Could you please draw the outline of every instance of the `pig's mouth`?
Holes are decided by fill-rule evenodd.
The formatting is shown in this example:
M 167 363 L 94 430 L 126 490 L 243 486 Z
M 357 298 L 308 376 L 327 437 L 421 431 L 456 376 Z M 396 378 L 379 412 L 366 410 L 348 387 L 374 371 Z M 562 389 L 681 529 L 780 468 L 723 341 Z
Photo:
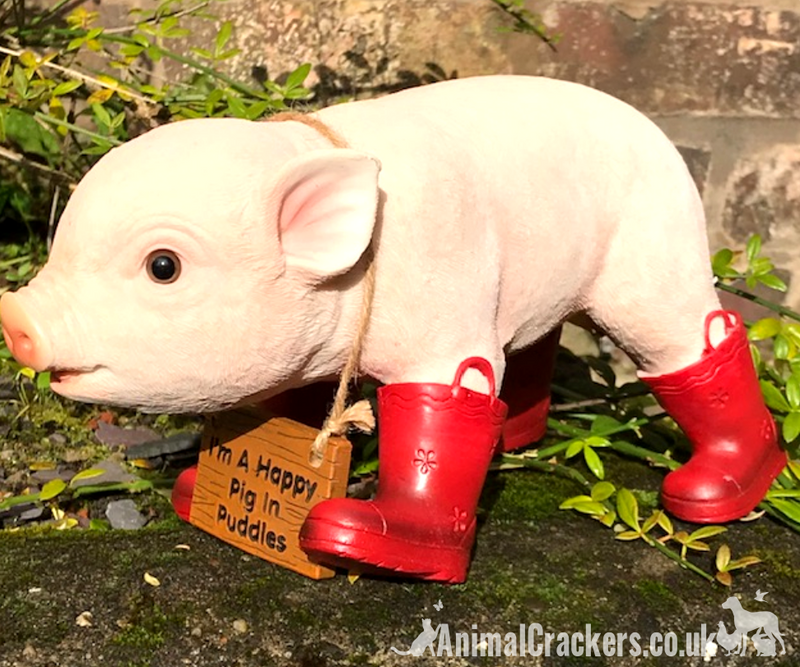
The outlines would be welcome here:
M 53 384 L 62 385 L 67 384 L 71 381 L 95 372 L 100 366 L 95 366 L 95 367 L 83 369 L 60 368 L 50 369 L 50 379 L 51 385 Z
M 62 383 L 69 380 L 74 377 L 79 376 L 85 373 L 85 371 L 62 369 L 60 370 L 55 370 L 51 371 L 51 382 L 56 383 Z

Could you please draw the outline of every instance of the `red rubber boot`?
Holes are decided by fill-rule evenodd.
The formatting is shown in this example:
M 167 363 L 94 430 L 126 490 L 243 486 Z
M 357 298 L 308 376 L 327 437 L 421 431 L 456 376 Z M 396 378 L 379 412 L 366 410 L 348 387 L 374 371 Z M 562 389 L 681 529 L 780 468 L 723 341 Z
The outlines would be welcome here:
M 547 428 L 547 420 L 551 399 L 550 386 L 554 370 L 561 328 L 559 327 L 529 348 L 508 358 L 505 375 L 499 398 L 508 405 L 508 415 L 503 429 L 502 438 L 498 451 L 506 452 L 535 443 L 543 437 Z
M 300 532 L 300 547 L 315 560 L 334 566 L 453 583 L 463 582 L 466 578 L 476 527 L 475 511 L 489 464 L 500 436 L 507 409 L 504 403 L 496 398 L 492 368 L 486 359 L 470 358 L 461 364 L 452 385 L 413 383 L 389 385 L 378 390 L 380 430 L 380 481 L 375 499 L 365 501 L 343 498 L 324 501 L 312 508 Z M 482 394 L 460 386 L 461 377 L 468 368 L 475 368 L 486 376 L 490 384 L 490 395 Z
M 720 523 L 743 517 L 756 507 L 787 462 L 786 455 L 778 445 L 775 424 L 764 403 L 750 354 L 746 333 L 739 314 L 732 311 L 714 311 L 706 317 L 706 346 L 701 360 L 682 370 L 667 375 L 645 378 L 661 405 L 683 430 L 693 445 L 693 455 L 686 465 L 666 476 L 662 490 L 662 501 L 665 508 L 679 518 L 696 523 Z M 709 324 L 717 317 L 724 317 L 726 337 L 715 349 L 711 344 L 708 335 Z
M 197 471 L 197 466 L 195 465 L 182 471 L 174 484 L 171 496 L 171 501 L 177 515 L 184 521 L 189 522 L 194 488 L 196 483 Z

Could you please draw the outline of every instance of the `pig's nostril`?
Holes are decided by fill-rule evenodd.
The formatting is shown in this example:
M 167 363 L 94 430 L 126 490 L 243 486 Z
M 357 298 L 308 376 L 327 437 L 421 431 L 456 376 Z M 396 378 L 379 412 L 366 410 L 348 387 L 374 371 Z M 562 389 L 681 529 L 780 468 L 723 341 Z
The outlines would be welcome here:
M 35 350 L 34 342 L 24 333 L 20 332 L 13 336 L 12 334 L 13 348 L 12 353 L 17 354 L 24 358 L 31 358 Z
M 52 351 L 48 342 L 33 320 L 20 302 L 19 297 L 15 294 L 5 293 L 0 300 L 0 310 L 2 333 L 9 350 L 19 363 L 41 372 L 52 364 Z

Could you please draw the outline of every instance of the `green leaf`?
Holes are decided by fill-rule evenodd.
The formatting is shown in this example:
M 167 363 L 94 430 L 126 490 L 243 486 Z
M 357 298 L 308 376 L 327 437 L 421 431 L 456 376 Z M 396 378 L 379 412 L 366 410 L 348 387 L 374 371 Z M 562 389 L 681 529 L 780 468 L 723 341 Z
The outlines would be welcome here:
M 19 65 L 15 65 L 13 70 L 12 79 L 16 92 L 23 98 L 25 98 L 27 94 L 29 86 L 29 80 L 23 68 Z
M 106 494 L 115 492 L 136 493 L 149 490 L 153 488 L 153 483 L 149 480 L 140 479 L 132 482 L 108 483 L 104 483 L 93 485 L 80 486 L 74 490 L 72 494 L 73 498 L 77 498 L 89 495 L 100 493 Z
M 674 533 L 674 528 L 672 523 L 669 517 L 663 511 L 659 510 L 660 514 L 657 521 L 658 525 L 670 536 Z
M 583 450 L 583 452 L 585 461 L 591 472 L 599 479 L 604 479 L 604 467 L 602 462 L 595 450 L 587 445 Z
M 800 379 L 796 374 L 789 377 L 786 383 L 785 389 L 786 397 L 791 407 L 795 409 L 800 408 Z
M 791 412 L 784 421 L 782 427 L 782 434 L 783 438 L 786 443 L 791 443 L 797 439 L 798 435 L 800 435 L 800 412 Z
M 781 292 L 786 292 L 788 288 L 785 282 L 772 273 L 758 276 L 758 281 L 772 289 Z
M 800 523 L 800 504 L 791 500 L 779 499 L 774 499 L 769 502 L 778 510 L 793 521 Z
M 705 539 L 726 532 L 728 528 L 721 526 L 712 525 L 703 527 L 693 532 L 689 535 L 688 542 Z
M 790 412 L 791 408 L 781 392 L 775 385 L 768 381 L 760 379 L 759 384 L 766 403 L 771 409 L 783 412 Z
M 54 498 L 63 492 L 67 488 L 67 484 L 62 479 L 54 479 L 46 483 L 45 483 L 40 492 L 39 497 L 41 501 L 46 501 Z
M 228 109 L 235 117 L 245 119 L 247 118 L 247 110 L 244 103 L 240 98 L 234 97 L 228 97 L 227 99 Z
M 197 55 L 203 58 L 212 60 L 215 56 L 209 51 L 205 49 L 197 48 L 192 48 L 191 51 Z
M 301 86 L 311 71 L 311 63 L 304 63 L 288 75 L 285 86 L 288 92 Z
M 800 498 L 800 489 L 775 489 L 767 492 L 766 498 L 769 500 L 776 498 Z
M 593 501 L 601 502 L 611 497 L 614 493 L 616 489 L 612 483 L 605 481 L 601 481 L 594 485 L 591 491 L 591 497 Z
M 660 510 L 655 510 L 644 522 L 641 529 L 643 533 L 648 533 L 658 522 Z
M 37 375 L 36 380 L 36 386 L 38 390 L 44 391 L 50 389 L 50 372 L 42 372 Z
M 601 517 L 600 520 L 602 524 L 609 528 L 613 526 L 616 519 L 616 512 L 613 510 L 608 510 L 606 514 Z
M 101 519 L 90 519 L 89 524 L 89 529 L 96 531 L 106 531 L 110 530 L 110 525 L 108 521 Z
M 74 475 L 70 481 L 70 486 L 74 485 L 75 481 L 90 479 L 103 475 L 106 471 L 102 469 L 96 468 L 92 468 L 81 471 Z
M 68 94 L 72 92 L 81 86 L 83 82 L 76 80 L 72 80 L 68 81 L 64 81 L 56 86 L 52 93 L 53 96 L 60 96 Z
M 590 432 L 594 435 L 604 436 L 612 433 L 617 430 L 619 430 L 622 425 L 618 420 L 606 415 L 599 415 L 591 424 Z
M 752 325 L 748 331 L 748 339 L 751 341 L 758 341 L 772 338 L 781 332 L 782 326 L 781 322 L 775 318 L 768 317 L 759 320 Z
M 576 504 L 582 503 L 593 502 L 593 498 L 589 496 L 585 495 L 580 495 L 572 497 L 565 500 L 559 505 L 559 509 L 573 509 Z
M 106 127 L 110 127 L 112 121 L 109 113 L 107 109 L 100 104 L 92 104 L 91 107 L 96 121 L 101 125 Z
M 624 541 L 629 541 L 637 539 L 642 537 L 642 533 L 638 531 L 624 531 L 616 534 L 615 537 L 616 539 Z
M 610 441 L 606 437 L 596 436 L 589 436 L 584 442 L 585 447 L 610 447 L 611 445 Z
M 748 240 L 746 247 L 746 255 L 749 263 L 752 263 L 757 258 L 760 253 L 762 242 L 761 238 L 759 234 L 753 234 Z
M 722 277 L 728 277 L 723 275 L 725 271 L 729 270 L 729 268 L 734 256 L 733 252 L 727 248 L 723 248 L 714 254 L 712 261 L 712 267 L 713 273 Z
M 774 340 L 774 353 L 777 358 L 785 360 L 790 359 L 794 356 L 793 351 L 796 348 L 787 337 L 782 334 L 778 334 Z
M 746 556 L 731 562 L 727 567 L 727 571 L 735 570 L 754 565 L 762 562 L 761 559 L 755 556 Z
M 153 44 L 145 50 L 147 57 L 151 59 L 154 62 L 158 62 L 162 59 L 164 55 L 164 51 L 157 45 Z
M 638 503 L 631 491 L 625 488 L 620 488 L 617 493 L 617 512 L 621 520 L 627 525 L 636 531 L 640 531 L 639 520 L 639 516 Z
M 771 260 L 765 257 L 759 257 L 750 262 L 750 270 L 753 276 L 757 278 L 762 276 L 768 273 L 774 269 L 774 266 Z
M 718 550 L 716 556 L 716 566 L 717 570 L 721 572 L 725 572 L 729 563 L 731 558 L 731 554 L 729 546 L 726 544 L 722 544 Z
M 374 459 L 360 464 L 353 470 L 352 474 L 356 476 L 363 476 L 371 473 L 376 471 L 379 467 L 379 463 L 378 459 Z
M 227 43 L 231 36 L 233 27 L 231 21 L 225 21 L 220 28 L 215 40 L 216 53 L 219 54 Z
M 587 502 L 577 502 L 570 508 L 583 513 L 596 516 L 602 516 L 608 512 L 607 508 L 601 503 L 591 501 Z
M 119 52 L 122 55 L 127 57 L 134 58 L 140 55 L 144 51 L 146 47 L 139 45 L 127 44 L 120 47 Z
M 565 453 L 565 458 L 569 459 L 577 455 L 584 447 L 584 440 L 576 440 L 570 444 Z
M 43 127 L 30 115 L 16 109 L 9 109 L 6 116 L 5 129 L 8 138 L 18 145 L 24 152 L 47 158 L 56 157 L 60 152 L 60 146 L 58 141 L 49 130 Z

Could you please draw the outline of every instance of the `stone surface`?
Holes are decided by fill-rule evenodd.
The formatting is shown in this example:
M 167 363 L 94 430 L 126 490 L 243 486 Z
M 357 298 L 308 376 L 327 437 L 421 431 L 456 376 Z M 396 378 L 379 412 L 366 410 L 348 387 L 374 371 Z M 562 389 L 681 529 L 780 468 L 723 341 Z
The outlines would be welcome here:
M 642 15 L 631 16 L 610 3 L 552 3 L 544 9 L 545 22 L 564 35 L 555 54 L 545 50 L 539 58 L 524 58 L 532 49 L 516 35 L 509 38 L 507 53 L 516 73 L 537 73 L 579 81 L 610 92 L 648 113 L 667 114 L 683 112 L 738 116 L 800 117 L 800 13 L 756 7 L 680 2 L 655 6 Z
M 126 457 L 129 459 L 149 459 L 173 454 L 193 452 L 199 451 L 202 437 L 202 434 L 198 432 L 181 432 L 165 438 L 132 445 L 126 451 Z
M 146 523 L 146 519 L 138 510 L 133 500 L 127 499 L 109 502 L 106 512 L 106 516 L 110 523 L 112 528 L 124 530 L 135 530 L 143 527 Z
M 737 557 L 755 553 L 764 562 L 735 572 L 733 590 L 706 582 L 643 543 L 614 540 L 613 532 L 584 515 L 557 510 L 562 499 L 581 492 L 579 485 L 531 470 L 490 474 L 469 582 L 456 586 L 363 577 L 352 583 L 343 575 L 320 584 L 255 558 L 244 559 L 236 549 L 181 522 L 145 531 L 43 534 L 39 535 L 7 534 L 0 542 L 0 667 L 102 666 L 207 667 L 212 665 L 246 667 L 458 666 L 489 665 L 566 667 L 581 665 L 620 667 L 730 665 L 797 666 L 800 643 L 800 536 L 767 519 L 730 525 L 726 535 L 710 539 L 713 551 L 724 541 Z M 704 622 L 712 633 L 721 621 L 731 630 L 734 619 L 720 604 L 735 593 L 746 610 L 775 612 L 789 654 L 773 659 L 746 655 L 703 662 L 702 658 L 676 657 L 646 660 L 639 656 L 579 658 L 469 658 L 396 655 L 389 647 L 407 651 L 420 630 L 422 617 L 448 624 L 451 642 L 457 632 L 515 632 L 521 623 L 540 623 L 547 632 L 583 632 L 589 622 L 594 632 L 652 633 L 698 631 Z M 664 472 L 636 466 L 608 471 L 613 481 L 651 495 Z M 690 553 L 688 557 L 705 568 L 711 568 L 713 555 Z M 74 621 L 83 611 L 92 611 L 92 628 L 79 627 Z M 144 571 L 158 577 L 162 585 L 156 588 L 143 584 Z M 250 631 L 238 634 L 232 624 L 241 618 Z M 770 592 L 763 603 L 753 599 L 758 589 Z M 176 544 L 191 544 L 191 550 L 175 551 Z
M 95 435 L 99 442 L 108 446 L 122 446 L 127 447 L 133 445 L 152 441 L 160 438 L 159 434 L 149 428 L 141 427 L 129 429 L 110 424 L 103 421 L 99 421 Z
M 737 164 L 729 178 L 728 189 L 722 221 L 724 227 L 734 240 L 742 243 L 751 233 L 759 233 L 766 242 L 776 234 L 789 234 L 796 235 L 800 226 L 800 145 L 778 145 L 760 154 L 742 158 Z
M 704 193 L 710 167 L 712 154 L 708 149 L 678 145 L 677 147 L 683 158 L 701 195 Z
M 123 466 L 115 460 L 107 459 L 91 466 L 91 469 L 104 470 L 103 474 L 94 477 L 75 480 L 72 485 L 75 489 L 84 486 L 92 486 L 101 484 L 127 483 L 137 481 L 137 477 L 127 472 Z

